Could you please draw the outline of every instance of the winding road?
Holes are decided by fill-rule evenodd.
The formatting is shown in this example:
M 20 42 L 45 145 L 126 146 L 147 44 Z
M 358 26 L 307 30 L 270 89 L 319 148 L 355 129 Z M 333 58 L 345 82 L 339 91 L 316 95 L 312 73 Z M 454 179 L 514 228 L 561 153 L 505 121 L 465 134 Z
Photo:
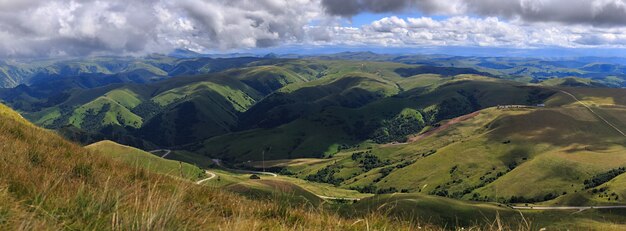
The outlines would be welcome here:
M 164 152 L 166 153 L 162 155 L 161 158 L 166 158 L 172 151 L 168 149 L 160 149 L 151 151 L 149 152 L 155 154 L 157 153 L 160 152 Z
M 619 133 L 624 136 L 626 136 L 626 134 L 614 125 L 598 114 L 590 107 L 578 99 L 577 97 L 570 93 L 566 91 L 562 90 L 559 90 L 563 93 L 570 96 L 579 103 L 585 107 L 592 113 L 603 121 Z
M 218 176 L 214 173 L 207 170 L 205 170 L 205 173 L 210 176 L 206 178 L 198 181 L 196 182 L 195 183 L 199 185 L 216 177 Z M 155 154 L 159 152 L 164 152 L 166 153 L 162 155 L 161 158 L 166 158 L 172 151 L 173 150 L 165 149 L 160 149 L 156 150 L 149 151 L 149 152 Z
M 626 209 L 626 205 L 617 205 L 615 206 L 511 206 L 511 208 L 521 210 L 575 210 L 582 211 L 590 209 Z
M 233 169 L 228 168 L 223 165 L 222 166 L 222 161 L 219 159 L 212 159 L 213 162 L 220 167 L 226 170 L 233 172 L 239 173 L 254 174 L 258 174 L 269 175 L 275 177 L 279 176 L 277 174 L 269 172 L 251 171 L 247 170 Z
M 205 169 L 205 173 L 209 175 L 209 177 L 196 182 L 196 184 L 200 185 L 201 184 L 214 178 L 217 176 L 216 174 L 209 171 L 206 171 Z
M 253 171 L 246 170 L 232 169 L 225 167 L 222 163 L 220 159 L 212 159 L 213 162 L 220 167 L 224 169 L 229 171 L 238 173 L 255 174 L 260 174 L 269 175 L 274 177 L 278 177 L 278 174 L 269 172 Z M 311 193 L 320 198 L 326 200 L 341 200 L 354 201 L 358 201 L 362 199 L 360 198 L 352 198 L 332 197 L 319 195 L 312 192 Z
M 229 171 L 239 173 L 254 174 L 258 174 L 269 175 L 273 177 L 278 177 L 278 174 L 269 172 L 253 171 L 246 170 L 232 169 L 225 167 L 220 159 L 211 159 L 215 164 L 224 169 Z M 322 199 L 327 200 L 340 200 L 357 201 L 362 199 L 360 198 L 350 198 L 332 197 L 319 195 L 312 193 L 316 196 Z M 217 177 L 217 174 L 214 173 L 207 170 L 205 170 L 205 174 L 210 175 L 207 178 L 194 182 L 199 185 L 204 183 Z M 161 149 L 155 150 L 149 152 L 154 154 L 160 152 L 165 152 L 165 154 L 161 156 L 162 159 L 166 157 L 173 151 L 166 149 Z
M 347 198 L 335 197 L 331 197 L 325 196 L 314 194 L 316 196 L 322 199 L 329 200 L 339 200 L 354 201 L 358 201 L 362 199 L 360 198 Z

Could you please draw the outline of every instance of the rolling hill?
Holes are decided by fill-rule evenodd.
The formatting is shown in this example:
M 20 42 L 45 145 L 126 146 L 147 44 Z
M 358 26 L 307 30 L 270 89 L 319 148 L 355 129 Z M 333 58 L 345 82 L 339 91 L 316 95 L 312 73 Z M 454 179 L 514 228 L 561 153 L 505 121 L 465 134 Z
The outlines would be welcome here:
M 201 157 L 198 166 L 207 166 L 206 159 L 219 158 L 230 164 L 238 164 L 249 161 L 307 158 L 327 158 L 337 161 L 294 170 L 299 177 L 369 192 L 405 191 L 418 192 L 471 200 L 502 201 L 546 201 L 578 190 L 580 183 L 596 174 L 620 166 L 566 158 L 561 153 L 581 154 L 583 158 L 592 158 L 594 152 L 620 153 L 623 140 L 603 122 L 604 118 L 617 128 L 625 125 L 620 115 L 624 99 L 620 89 L 607 89 L 594 80 L 575 78 L 547 80 L 539 84 L 524 83 L 497 76 L 488 70 L 463 67 L 430 66 L 423 64 L 408 64 L 405 57 L 394 62 L 378 62 L 354 60 L 286 59 L 264 59 L 242 64 L 236 62 L 218 73 L 172 78 L 148 84 L 116 84 L 64 92 L 64 97 L 39 106 L 40 110 L 25 113 L 27 118 L 84 143 L 107 139 L 146 149 L 158 147 L 176 147 Z M 520 193 L 521 189 L 544 177 L 564 172 L 569 178 L 545 181 L 535 189 Z M 468 59 L 461 60 L 483 61 L 481 65 L 502 70 L 506 67 L 489 65 L 484 62 L 520 62 L 506 59 Z M 568 167 L 553 173 L 541 173 L 542 168 L 559 169 L 561 165 L 574 166 L 579 162 L 586 162 L 579 167 Z M 562 91 L 578 95 L 582 103 L 598 109 L 591 112 Z M 500 105 L 523 105 L 518 110 L 504 110 L 496 109 Z M 204 59 L 198 59 L 196 63 L 187 63 L 189 69 L 199 68 Z M 404 178 L 411 175 L 431 177 L 412 179 L 409 183 Z M 553 186 L 564 187 L 568 185 L 572 190 L 555 191 Z M 518 186 L 506 186 L 512 182 L 527 182 Z M 460 60 L 437 58 L 433 62 Z
M 263 222 L 268 228 L 309 227 L 326 223 L 313 211 L 319 211 L 342 227 L 369 215 L 382 229 L 431 224 L 433 228 L 471 226 L 492 229 L 488 224 L 498 217 L 515 228 L 530 229 L 545 227 L 618 227 L 623 216 L 616 210 L 592 211 L 561 219 L 564 212 L 524 212 L 523 217 L 536 221 L 537 225 L 528 225 L 510 205 L 553 206 L 592 206 L 621 204 L 625 200 L 624 181 L 626 145 L 626 92 L 607 81 L 619 82 L 619 67 L 576 62 L 499 58 L 384 56 L 373 54 L 341 54 L 336 57 L 310 57 L 302 59 L 256 58 L 223 59 L 158 57 L 139 60 L 91 65 L 76 61 L 66 74 L 80 74 L 75 78 L 65 76 L 49 83 L 54 88 L 47 88 L 45 79 L 33 79 L 30 85 L 0 90 L 0 97 L 30 120 L 77 142 L 91 145 L 81 148 L 48 131 L 36 127 L 8 108 L 0 108 L 4 129 L 2 135 L 17 162 L 4 165 L 32 166 L 38 169 L 37 178 L 29 179 L 24 171 L 12 170 L 4 182 L 6 202 L 16 208 L 38 206 L 56 218 L 36 221 L 83 228 L 110 228 L 112 216 L 152 213 L 129 203 L 126 194 L 139 198 L 156 194 L 159 215 L 168 218 L 157 224 L 136 223 L 166 229 L 172 227 L 206 227 L 199 217 L 218 217 L 205 222 L 235 229 L 271 209 L 279 209 L 281 214 Z M 266 169 L 282 174 L 276 179 L 254 180 L 245 175 L 229 172 L 234 168 Z M 214 168 L 219 177 L 204 188 L 188 183 L 203 178 L 204 171 L 196 166 Z M 158 147 L 175 149 L 169 160 L 144 152 Z M 224 224 L 224 220 L 233 215 L 234 208 L 251 219 Z M 81 206 L 94 211 L 90 216 L 78 217 L 68 213 Z M 225 198 L 258 206 L 241 210 L 242 204 L 225 204 L 216 201 Z M 162 77 L 133 80 L 123 71 L 130 70 L 137 75 Z M 360 201 L 334 199 L 330 192 L 349 198 L 365 198 Z M 123 207 L 121 211 L 106 206 L 108 199 Z M 592 75 L 609 71 L 617 76 L 599 78 Z M 122 75 L 130 78 L 108 82 L 105 78 Z M 290 216 L 306 217 L 305 221 L 286 222 Z M 68 175 L 56 184 L 54 174 Z M 52 196 L 55 200 L 37 199 L 43 194 Z M 213 165 L 217 158 L 228 168 Z M 388 215 L 400 223 L 378 217 Z M 546 74 L 542 78 L 538 72 L 542 66 Z M 96 192 L 106 192 L 99 200 Z M 72 193 L 61 196 L 61 189 Z M 120 227 L 130 227 L 123 220 Z
M 0 104 L 0 137 L 3 147 L 0 157 L 4 160 L 0 165 L 0 169 L 3 173 L 0 182 L 0 228 L 9 230 L 22 229 L 135 229 L 168 230 L 184 227 L 188 229 L 204 229 L 212 227 L 221 227 L 231 230 L 246 230 L 253 226 L 262 226 L 272 230 L 307 229 L 325 229 L 330 227 L 342 229 L 364 229 L 366 224 L 355 223 L 356 219 L 343 217 L 329 210 L 310 209 L 302 206 L 285 204 L 278 201 L 249 199 L 232 193 L 194 184 L 164 175 L 152 173 L 151 168 L 137 168 L 123 160 L 115 160 L 108 155 L 115 156 L 122 152 L 133 155 L 144 156 L 144 152 L 107 142 L 90 146 L 98 152 L 90 151 L 65 140 L 51 132 L 36 127 L 23 119 L 16 113 Z M 372 226 L 388 229 L 410 229 L 412 225 L 395 222 L 378 215 L 368 215 Z
M 438 127 L 427 128 L 409 137 L 406 142 L 377 145 L 365 142 L 338 152 L 327 161 L 317 162 L 307 165 L 282 166 L 297 176 L 314 181 L 331 183 L 340 187 L 356 189 L 365 192 L 387 193 L 400 192 L 418 192 L 468 200 L 514 203 L 550 202 L 555 198 L 566 198 L 571 194 L 600 190 L 603 186 L 597 185 L 585 188 L 585 182 L 599 175 L 626 165 L 622 158 L 625 153 L 626 137 L 620 133 L 626 126 L 621 115 L 625 107 L 623 90 L 617 90 L 568 88 L 563 90 L 570 92 L 591 108 L 593 112 L 567 94 L 559 92 L 546 99 L 546 107 L 490 107 L 455 119 L 442 121 Z M 584 201 L 578 204 L 571 200 L 571 205 L 618 203 L 623 201 L 619 195 Z M 608 194 L 621 192 L 614 187 Z M 221 147 L 215 143 L 210 147 Z M 620 175 L 614 180 L 619 182 Z
M 206 177 L 204 170 L 190 164 L 166 159 L 160 157 L 142 150 L 127 146 L 121 145 L 111 141 L 101 141 L 84 147 L 87 149 L 99 153 L 112 159 L 121 160 L 129 165 L 137 168 L 146 169 L 147 171 L 169 175 L 191 180 L 194 181 L 200 180 Z

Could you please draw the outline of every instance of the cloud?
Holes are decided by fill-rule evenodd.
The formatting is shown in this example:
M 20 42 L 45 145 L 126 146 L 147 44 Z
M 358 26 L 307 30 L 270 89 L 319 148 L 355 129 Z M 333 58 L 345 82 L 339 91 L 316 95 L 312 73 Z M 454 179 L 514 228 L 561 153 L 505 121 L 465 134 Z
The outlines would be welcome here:
M 545 47 L 626 47 L 626 41 L 626 0 L 506 0 L 386 0 L 209 0 L 0 0 L 0 57 L 41 56 L 138 55 L 155 52 L 163 54 L 180 47 L 200 52 L 230 51 L 279 46 L 450 46 L 495 46 L 524 48 Z M 409 18 L 387 17 L 359 27 L 341 25 L 342 19 L 362 12 L 401 12 L 414 10 L 448 17 L 423 17 Z
M 0 56 L 77 56 L 99 54 L 139 54 L 149 52 L 165 52 L 177 48 L 186 48 L 200 51 L 238 49 L 273 46 L 285 43 L 302 41 L 305 36 L 303 27 L 323 14 L 319 2 L 315 0 L 83 0 L 52 0 L 48 1 L 28 0 L 0 0 Z
M 575 48 L 611 47 L 626 48 L 626 39 L 625 28 L 621 27 L 615 28 L 597 28 L 587 25 L 564 26 L 552 23 L 544 23 L 531 25 L 520 22 L 513 22 L 501 20 L 496 17 L 478 18 L 463 16 L 456 16 L 441 20 L 436 20 L 430 17 L 410 18 L 403 19 L 394 16 L 381 19 L 359 28 L 349 27 L 335 27 L 331 29 L 320 27 L 309 27 L 309 30 L 324 31 L 327 37 L 335 38 L 329 42 L 317 41 L 316 45 L 337 45 L 366 47 L 370 46 L 403 47 L 463 46 L 482 47 L 523 48 L 543 48 L 552 47 Z
M 529 22 L 556 22 L 568 24 L 585 24 L 597 26 L 603 26 L 626 25 L 626 0 L 448 0 L 444 1 L 438 0 L 399 0 L 387 1 L 365 0 L 323 0 L 322 3 L 325 9 L 329 14 L 347 17 L 363 12 L 377 12 L 419 11 L 428 14 L 455 15 L 478 15 L 486 17 L 496 17 L 513 20 L 519 19 Z M 385 2 L 382 6 L 380 2 Z

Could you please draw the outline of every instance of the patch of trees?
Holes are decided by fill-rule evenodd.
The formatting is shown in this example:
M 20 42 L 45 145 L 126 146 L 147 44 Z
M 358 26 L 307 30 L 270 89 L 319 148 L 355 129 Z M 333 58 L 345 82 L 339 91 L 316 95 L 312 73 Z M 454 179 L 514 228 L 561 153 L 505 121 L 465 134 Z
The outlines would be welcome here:
M 45 126 L 46 128 L 53 129 L 58 129 L 60 128 L 68 125 L 68 121 L 71 116 L 72 116 L 74 109 L 74 108 L 68 106 L 62 105 L 59 108 L 61 116 L 60 116 L 56 119 L 49 125 Z
M 547 201 L 557 198 L 560 195 L 557 193 L 549 193 L 545 195 L 532 198 L 526 198 L 523 196 L 512 196 L 508 199 L 503 202 L 506 203 L 531 203 Z
M 464 195 L 471 193 L 473 190 L 484 187 L 484 186 L 493 182 L 500 177 L 512 170 L 512 168 L 510 168 L 505 171 L 496 173 L 495 176 L 488 176 L 492 174 L 491 170 L 484 175 L 479 178 L 481 181 L 480 183 L 471 187 L 466 188 L 463 192 L 463 196 Z
M 382 188 L 378 188 L 373 184 L 367 184 L 369 185 L 361 186 L 354 186 L 349 188 L 356 191 L 362 193 L 381 194 L 385 194 L 396 193 L 400 191 L 396 188 L 394 187 Z M 408 192 L 408 190 L 403 190 L 404 192 Z
M 447 98 L 437 105 L 437 109 L 434 113 L 428 114 L 430 122 L 435 122 L 439 121 L 453 118 L 468 114 L 475 111 L 479 110 L 482 108 L 477 97 L 478 91 L 475 90 L 470 92 L 468 91 L 460 90 L 456 92 L 462 97 Z
M 476 90 L 469 92 L 464 90 L 460 90 L 456 92 L 466 98 L 466 99 L 469 103 L 472 109 L 472 111 L 476 111 L 481 109 L 481 106 L 477 98 L 476 99 L 476 94 L 479 92 Z
M 595 188 L 590 191 L 590 193 L 595 194 L 599 194 L 598 197 L 603 198 L 605 198 L 610 201 L 613 200 L 617 201 L 618 199 L 619 201 L 619 196 L 614 192 L 609 193 L 608 187 L 603 187 L 599 189 L 597 189 Z
M 378 189 L 376 192 L 376 194 L 386 194 L 395 193 L 399 191 L 394 187 L 388 187 L 390 188 L 386 188 Z
M 394 169 L 395 171 L 395 167 L 385 167 L 387 168 L 383 168 L 378 172 L 382 175 L 380 176 L 373 181 L 375 182 L 379 182 L 384 178 L 390 174 Z
M 353 154 L 352 159 L 356 161 L 357 159 L 361 169 L 366 172 L 372 170 L 372 169 L 392 164 L 390 160 L 388 160 L 382 161 L 381 159 L 376 156 L 370 153 L 372 151 L 369 151 L 364 154 L 363 153 L 359 154 Z
M 502 203 L 518 204 L 519 203 L 534 203 L 548 201 L 556 198 L 560 195 L 557 193 L 548 193 L 542 196 L 530 197 L 527 197 L 529 198 L 522 196 L 512 196 L 509 198 L 501 198 L 498 200 Z M 489 198 L 487 196 L 483 196 L 478 193 L 474 193 L 472 196 L 471 200 L 476 201 L 489 201 Z M 563 192 L 562 195 L 566 195 L 566 192 Z
M 622 167 L 618 168 L 612 169 L 610 171 L 596 175 L 591 178 L 584 181 L 585 189 L 596 187 L 607 182 L 621 174 L 625 172 L 626 172 L 626 168 Z
M 370 138 L 377 143 L 402 142 L 407 142 L 407 135 L 418 133 L 424 128 L 425 124 L 422 114 L 419 112 L 415 111 L 414 114 L 402 115 L 396 116 L 395 118 L 388 120 L 383 120 L 380 127 L 376 129 Z
M 376 186 L 372 184 L 367 184 L 369 185 L 361 186 L 354 186 L 350 187 L 350 189 L 355 190 L 361 193 L 376 193 L 377 188 Z
M 147 100 L 138 105 L 131 110 L 131 112 L 139 116 L 145 120 L 143 121 L 146 121 L 156 115 L 162 111 L 162 107 L 158 104 L 151 100 Z
M 527 103 L 530 105 L 534 105 L 543 103 L 546 99 L 556 93 L 552 91 L 542 91 L 542 90 L 538 88 L 534 88 L 528 92 Z
M 603 187 L 598 189 L 596 188 L 592 189 L 590 192 L 593 194 L 601 193 L 605 193 L 608 189 L 608 187 Z
M 260 176 L 259 176 L 255 174 L 252 175 L 248 178 L 253 179 L 261 179 Z
M 92 109 L 88 109 L 85 113 L 85 115 L 81 124 L 81 128 L 88 131 L 96 131 L 103 127 L 102 123 L 105 117 L 107 112 L 111 109 L 111 105 L 107 103 L 108 104 L 104 104 L 98 112 Z
M 455 198 L 459 198 L 465 195 L 469 194 L 475 190 L 493 182 L 499 178 L 512 170 L 517 166 L 517 162 L 512 162 L 505 171 L 496 172 L 494 176 L 493 173 L 495 172 L 490 171 L 486 172 L 483 176 L 480 177 L 480 183 L 466 188 L 462 191 L 458 192 L 450 193 L 444 188 L 439 186 L 433 191 L 430 193 L 436 195 L 450 197 Z M 455 183 L 459 183 L 463 182 L 462 179 L 458 179 L 447 183 L 443 186 L 447 186 Z M 458 171 L 458 166 L 451 167 L 450 174 L 452 174 Z M 475 198 L 475 195 L 471 200 L 479 200 L 482 198 Z M 497 169 L 494 166 L 493 170 Z
M 399 169 L 406 167 L 416 162 L 415 160 L 408 160 L 396 165 L 395 167 Z
M 438 74 L 445 77 L 455 76 L 462 74 L 472 74 L 493 77 L 493 75 L 485 72 L 481 72 L 475 69 L 471 68 L 446 67 L 428 66 L 418 66 L 420 67 L 404 68 L 398 68 L 394 70 L 397 74 L 403 77 L 408 77 L 421 74 L 429 74 L 427 73 Z
M 438 151 L 436 150 L 430 150 L 426 152 L 421 154 L 422 157 L 426 157 L 436 153 Z
M 439 185 L 431 192 L 431 194 L 444 197 L 451 197 L 451 196 L 448 190 L 444 188 Z
M 458 165 L 456 165 L 452 167 L 450 171 L 451 176 L 458 168 Z
M 436 114 L 434 116 L 434 121 L 439 121 L 454 118 L 463 115 L 471 113 L 473 109 L 469 103 L 463 101 L 456 98 L 450 98 L 444 100 L 438 105 Z
M 355 149 L 360 147 L 360 144 L 356 143 L 358 144 L 340 144 L 340 146 L 338 148 L 339 151 L 344 150 Z
M 331 165 L 329 165 L 320 170 L 314 174 L 310 175 L 309 175 L 305 178 L 309 181 L 332 184 L 337 186 L 342 182 L 345 180 L 342 178 L 335 178 L 334 174 L 340 171 L 341 170 L 341 166 Z

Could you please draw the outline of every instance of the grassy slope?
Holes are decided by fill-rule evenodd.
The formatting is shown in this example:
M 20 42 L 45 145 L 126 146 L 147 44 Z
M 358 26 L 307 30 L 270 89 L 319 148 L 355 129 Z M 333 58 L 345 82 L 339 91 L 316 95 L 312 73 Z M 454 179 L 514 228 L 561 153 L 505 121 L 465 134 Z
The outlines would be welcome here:
M 150 153 L 131 147 L 118 144 L 111 141 L 102 141 L 86 146 L 86 149 L 94 151 L 106 156 L 125 162 L 132 166 L 145 169 L 149 171 L 174 176 L 192 180 L 198 180 L 205 177 L 204 171 L 198 167 L 185 163 L 161 158 Z
M 504 206 L 492 203 L 481 203 L 457 200 L 420 194 L 393 194 L 389 195 L 381 195 L 363 200 L 354 205 L 354 212 L 361 214 L 374 211 L 406 219 L 426 220 L 450 227 L 469 227 L 479 224 L 489 223 L 485 229 L 497 229 L 500 221 L 504 229 L 510 228 L 514 230 L 538 230 L 544 228 L 548 230 L 619 230 L 625 227 L 622 216 L 626 215 L 623 210 L 609 210 L 599 211 L 590 210 L 572 213 L 572 211 L 517 211 Z
M 357 136 L 367 136 L 368 127 L 379 127 L 382 120 L 399 116 L 408 109 L 436 112 L 437 106 L 444 100 L 454 98 L 465 104 L 470 104 L 462 93 L 473 95 L 481 108 L 503 104 L 526 104 L 529 92 L 536 88 L 526 87 L 512 82 L 498 81 L 484 77 L 463 75 L 452 78 L 445 78 L 429 75 L 420 75 L 409 78 L 385 77 L 391 80 L 383 80 L 389 91 L 381 91 L 393 95 L 398 93 L 398 88 L 404 89 L 397 96 L 366 101 L 364 106 L 351 108 L 329 103 L 324 99 L 335 96 L 331 94 L 320 94 L 311 91 L 305 92 L 308 87 L 302 87 L 295 91 L 296 85 L 290 85 L 280 91 L 293 92 L 283 97 L 292 101 L 303 101 L 279 106 L 268 102 L 272 109 L 256 113 L 255 109 L 263 108 L 263 102 L 256 105 L 248 113 L 258 120 L 280 121 L 291 117 L 298 118 L 291 122 L 272 128 L 265 128 L 233 133 L 207 140 L 197 152 L 206 155 L 237 161 L 260 160 L 262 150 L 271 147 L 265 159 L 280 159 L 331 156 L 338 152 L 338 147 L 343 144 L 355 144 L 364 141 Z M 340 80 L 350 79 L 350 72 L 346 76 L 337 76 L 339 80 L 331 81 L 326 78 L 306 83 L 305 86 L 317 81 L 330 81 L 327 87 Z M 356 84 L 342 89 L 358 88 L 373 92 L 381 92 L 378 88 L 367 87 Z M 358 102 L 359 97 L 351 98 L 343 93 L 336 95 L 350 102 Z M 230 141 L 235 141 L 249 145 L 235 145 Z M 321 92 L 325 87 L 319 87 L 314 89 Z M 253 145 L 263 142 L 264 146 Z M 298 114 L 306 114 L 299 119 Z M 336 100 L 329 100 L 329 102 L 339 102 Z M 306 100 L 308 96 L 314 100 Z M 470 108 L 466 113 L 472 112 Z
M 374 184 L 380 188 L 395 187 L 399 190 L 408 189 L 415 192 L 434 193 L 440 188 L 445 189 L 449 195 L 469 199 L 476 193 L 479 200 L 486 196 L 491 200 L 503 200 L 513 196 L 535 197 L 539 198 L 549 193 L 559 195 L 564 192 L 573 193 L 581 189 L 583 181 L 598 173 L 617 167 L 626 165 L 626 151 L 623 146 L 625 139 L 584 108 L 572 103 L 572 99 L 564 98 L 564 94 L 556 94 L 549 102 L 565 106 L 534 109 L 513 109 L 505 110 L 489 109 L 481 111 L 479 115 L 418 142 L 404 145 L 384 145 L 372 150 L 373 154 L 384 160 L 390 160 L 393 166 L 407 160 L 417 161 L 407 167 L 393 170 L 390 174 Z M 328 161 L 304 167 L 300 166 L 291 168 L 301 175 L 308 175 L 327 165 L 332 164 L 343 166 L 341 171 L 335 176 L 344 178 L 344 187 L 368 185 L 380 176 L 378 168 L 366 173 L 359 169 L 359 165 L 349 158 L 351 151 L 336 155 L 333 161 Z M 597 96 L 590 95 L 591 91 L 575 92 L 583 99 L 598 102 L 606 102 L 608 98 L 615 102 L 621 102 L 620 98 L 604 97 L 598 97 L 606 92 L 602 90 L 593 91 Z M 623 110 L 621 104 L 610 107 L 595 108 L 596 111 L 619 118 L 618 114 Z M 611 120 L 620 126 L 624 126 L 620 120 Z M 431 150 L 436 150 L 435 154 L 423 156 Z M 483 180 L 493 177 L 496 181 L 490 182 Z
M 267 180 L 250 180 L 237 183 L 226 186 L 226 189 L 251 198 L 271 198 L 275 197 L 282 198 L 281 200 L 286 200 L 291 201 L 288 203 L 309 203 L 314 206 L 318 206 L 324 201 L 314 194 L 303 188 L 287 181 Z
M 93 101 L 81 106 L 75 110 L 73 112 L 72 116 L 68 118 L 69 123 L 79 128 L 83 127 L 86 120 L 95 119 L 104 114 L 102 119 L 96 122 L 95 120 L 96 126 L 103 127 L 108 125 L 131 126 L 129 127 L 140 128 L 143 122 L 143 119 L 130 111 L 129 109 L 112 98 L 106 96 L 104 97 L 100 97 Z M 86 117 L 93 117 L 91 118 L 84 118 Z
M 360 230 L 365 229 L 366 224 L 360 224 L 354 219 L 341 218 L 332 212 L 265 201 L 250 200 L 233 194 L 191 184 L 168 177 L 133 168 L 126 164 L 89 151 L 66 141 L 50 132 L 34 127 L 4 106 L 0 106 L 0 140 L 3 145 L 0 166 L 3 176 L 0 181 L 0 229 L 22 229 L 50 230 L 65 229 L 115 229 L 168 230 L 185 228 L 195 230 L 219 227 L 230 230 L 248 230 L 252 227 L 263 229 L 281 230 L 294 229 L 325 230 L 329 229 Z M 410 225 L 393 222 L 381 216 L 368 215 L 369 227 L 379 229 L 411 229 Z
M 559 78 L 549 79 L 541 82 L 540 84 L 546 86 L 550 86 L 571 87 L 599 87 L 603 86 L 602 84 L 591 79 L 572 77 L 568 77 L 566 78 Z

